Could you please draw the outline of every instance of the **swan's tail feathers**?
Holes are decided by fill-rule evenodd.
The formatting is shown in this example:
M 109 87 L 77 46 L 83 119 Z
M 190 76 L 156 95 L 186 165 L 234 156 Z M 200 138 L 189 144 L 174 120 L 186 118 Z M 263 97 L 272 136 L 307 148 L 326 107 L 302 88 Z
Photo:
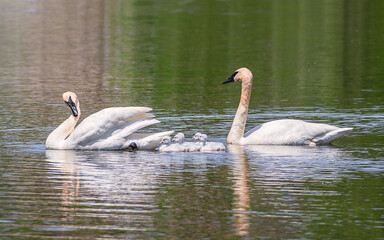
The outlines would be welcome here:
M 135 122 L 131 123 L 130 123 L 122 129 L 114 132 L 111 137 L 113 139 L 128 139 L 130 135 L 143 128 L 153 124 L 160 123 L 160 121 L 156 119 L 141 119 Z
M 124 145 L 124 147 L 128 147 L 130 143 L 135 142 L 137 146 L 138 150 L 153 150 L 159 147 L 161 141 L 163 137 L 172 135 L 175 131 L 165 131 L 167 132 L 153 133 L 136 133 L 132 134 Z
M 138 115 L 137 113 L 133 119 L 146 119 L 153 118 L 156 116 L 150 113 L 139 113 Z
M 352 128 L 339 128 L 335 130 L 334 130 L 323 135 L 317 137 L 310 142 L 312 142 L 317 145 L 325 145 L 330 144 L 337 139 L 342 137 L 354 129 Z

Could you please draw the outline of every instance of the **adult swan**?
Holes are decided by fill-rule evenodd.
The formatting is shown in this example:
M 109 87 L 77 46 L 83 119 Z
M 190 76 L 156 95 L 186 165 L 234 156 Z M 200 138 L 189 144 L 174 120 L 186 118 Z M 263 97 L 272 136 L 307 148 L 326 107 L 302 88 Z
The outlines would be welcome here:
M 152 117 L 155 117 L 148 112 L 153 109 L 145 107 L 117 107 L 107 108 L 93 114 L 85 119 L 75 128 L 75 126 L 79 119 L 81 114 L 79 101 L 75 93 L 66 91 L 63 95 L 63 99 L 72 111 L 71 116 L 55 129 L 48 137 L 46 141 L 46 149 L 72 149 L 95 150 L 116 150 L 129 148 L 131 144 L 135 143 L 134 146 L 141 150 L 149 150 L 154 149 L 159 146 L 162 138 L 173 134 L 173 131 L 162 132 L 158 133 L 136 133 L 136 131 L 144 127 L 160 122 Z
M 227 79 L 223 84 L 234 82 L 240 82 L 242 85 L 240 102 L 230 131 L 227 137 L 227 143 L 231 144 L 244 145 L 258 144 L 261 145 L 323 145 L 328 144 L 350 132 L 354 128 L 341 128 L 325 124 L 311 123 L 299 120 L 289 119 L 285 119 L 273 121 L 261 124 L 250 130 L 244 135 L 245 126 L 248 112 L 248 108 L 251 93 L 253 76 L 250 70 L 246 68 L 240 68 Z

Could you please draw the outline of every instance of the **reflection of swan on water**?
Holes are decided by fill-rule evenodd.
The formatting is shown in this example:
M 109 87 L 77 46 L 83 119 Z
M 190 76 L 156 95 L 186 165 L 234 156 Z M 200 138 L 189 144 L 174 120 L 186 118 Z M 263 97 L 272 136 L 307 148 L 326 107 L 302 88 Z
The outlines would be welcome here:
M 78 216 L 78 214 L 95 218 L 102 215 L 102 218 L 117 218 L 124 223 L 124 227 L 120 226 L 114 226 L 114 230 L 119 229 L 126 231 L 127 225 L 136 231 L 147 231 L 151 229 L 153 225 L 153 219 L 152 214 L 155 207 L 154 198 L 157 188 L 159 175 L 162 173 L 158 170 L 168 167 L 165 164 L 160 167 L 153 162 L 153 151 L 142 151 L 134 153 L 123 151 L 85 151 L 63 150 L 46 150 L 48 174 L 49 178 L 57 188 L 61 190 L 61 206 L 60 211 L 66 216 Z M 156 154 L 157 163 L 164 163 L 168 160 L 160 154 Z
M 47 159 L 52 165 L 48 175 L 52 178 L 52 181 L 56 181 L 58 175 L 60 175 L 59 182 L 62 186 L 60 187 L 61 191 L 61 197 L 60 195 L 61 203 L 61 211 L 66 217 L 74 215 L 77 209 L 72 207 L 77 200 L 78 202 L 80 195 L 80 185 L 79 172 L 76 167 L 76 164 L 71 160 L 74 156 L 74 151 L 65 151 L 47 150 L 46 153 Z M 59 183 L 55 183 L 56 187 Z
M 94 198 L 101 199 L 107 204 L 119 203 L 126 210 L 131 207 L 133 212 L 136 207 L 141 208 L 143 205 L 147 205 L 140 212 L 151 212 L 155 205 L 153 204 L 155 195 L 166 176 L 170 175 L 170 169 L 181 171 L 186 170 L 186 165 L 196 171 L 206 171 L 207 167 L 207 157 L 200 154 L 190 154 L 186 162 L 185 154 L 180 155 L 176 154 L 159 154 L 152 151 L 141 151 L 134 153 L 123 151 L 85 151 L 63 150 L 46 150 L 48 175 L 55 185 L 63 184 L 62 199 L 72 198 L 73 201 L 80 198 L 85 205 L 87 201 L 92 201 Z M 76 192 L 76 198 L 66 195 L 70 192 Z M 137 214 L 138 218 L 144 217 Z M 73 184 L 66 184 L 69 182 Z
M 159 167 L 153 163 L 153 152 L 142 151 L 136 153 L 132 153 L 125 151 L 84 151 L 62 150 L 46 150 L 48 177 L 57 187 L 61 189 L 62 211 L 67 215 L 75 215 L 78 210 L 76 207 L 80 204 L 84 207 L 80 212 L 94 216 L 96 210 L 101 212 L 105 215 L 113 217 L 118 213 L 119 219 L 127 223 L 131 223 L 134 228 L 138 230 L 145 230 L 143 226 L 151 226 L 153 221 L 151 215 L 153 207 L 153 199 L 157 186 L 158 178 L 161 173 L 160 169 L 167 165 Z M 160 162 L 162 163 L 168 160 L 160 154 L 156 154 L 156 163 Z M 120 214 L 129 212 L 132 214 Z
M 144 185 L 148 184 L 149 188 L 156 183 L 156 170 L 154 166 L 147 166 L 149 160 L 153 154 L 152 152 L 148 152 L 132 153 L 125 151 L 84 151 L 62 150 L 46 150 L 47 161 L 52 164 L 51 172 L 53 171 L 52 175 L 59 173 L 79 175 L 83 186 L 102 195 L 108 195 L 108 189 L 112 189 L 119 190 L 122 186 L 117 183 L 124 183 L 125 187 L 140 185 Z M 157 161 L 163 161 L 161 154 L 156 155 Z
M 323 145 L 328 144 L 350 132 L 353 128 L 341 128 L 325 124 L 311 123 L 299 120 L 287 119 L 272 121 L 259 125 L 244 134 L 245 126 L 248 112 L 248 108 L 252 87 L 252 82 L 253 76 L 250 70 L 246 68 L 240 68 L 222 84 L 233 82 L 240 82 L 242 86 L 240 103 L 237 110 L 231 129 L 227 137 L 227 142 L 231 144 L 242 145 L 256 144 L 275 145 Z
M 290 179 L 294 179 L 298 180 L 316 176 L 320 177 L 329 176 L 331 171 L 335 173 L 331 176 L 335 177 L 346 168 L 350 167 L 350 162 L 346 163 L 344 159 L 348 159 L 349 152 L 343 149 L 331 146 L 322 146 L 318 147 L 304 146 L 263 145 L 246 145 L 248 146 L 243 146 L 251 166 L 258 166 L 255 168 L 256 174 L 264 179 L 282 178 L 286 180 Z
M 265 158 L 274 157 L 286 158 L 299 159 L 314 159 L 321 158 L 319 159 L 332 158 L 340 158 L 345 157 L 346 153 L 339 148 L 331 146 L 312 147 L 310 146 L 295 146 L 273 145 L 246 145 L 245 150 L 250 154 L 256 154 L 261 157 L 267 157 Z
M 86 149 L 109 150 L 124 149 L 128 148 L 131 143 L 135 142 L 139 150 L 152 150 L 159 146 L 162 137 L 171 135 L 173 131 L 162 132 L 158 133 L 136 133 L 137 130 L 159 122 L 161 122 L 153 118 L 154 116 L 148 112 L 153 109 L 145 107 L 119 107 L 107 108 L 91 115 L 85 119 L 75 128 L 75 126 L 79 119 L 81 114 L 80 109 L 80 104 L 76 94 L 69 92 L 63 93 L 63 99 L 70 108 L 72 113 L 70 117 L 66 120 L 49 135 L 46 141 L 46 149 Z
M 345 173 L 345 169 L 349 167 L 351 162 L 347 156 L 348 152 L 340 148 L 325 146 L 316 147 L 302 146 L 260 145 L 250 145 L 244 146 L 231 144 L 227 146 L 228 152 L 233 155 L 233 178 L 232 178 L 234 189 L 233 204 L 232 213 L 233 211 L 234 226 L 238 235 L 243 236 L 248 236 L 251 228 L 253 233 L 258 226 L 263 226 L 263 231 L 273 231 L 278 228 L 280 229 L 293 228 L 289 221 L 269 221 L 267 225 L 263 224 L 266 218 L 282 218 L 287 219 L 303 214 L 297 206 L 302 202 L 297 200 L 305 196 L 319 196 L 322 198 L 328 194 L 332 196 L 335 194 L 334 188 L 316 188 L 320 185 L 330 183 L 335 184 L 335 179 L 342 179 Z
M 235 160 L 233 165 L 234 197 L 233 211 L 234 213 L 235 221 L 234 225 L 236 229 L 237 235 L 244 236 L 249 236 L 250 220 L 250 188 L 248 184 L 250 180 L 249 173 L 249 165 L 247 157 L 244 150 L 244 146 L 230 145 L 228 147 L 228 152 L 233 154 L 234 160 Z

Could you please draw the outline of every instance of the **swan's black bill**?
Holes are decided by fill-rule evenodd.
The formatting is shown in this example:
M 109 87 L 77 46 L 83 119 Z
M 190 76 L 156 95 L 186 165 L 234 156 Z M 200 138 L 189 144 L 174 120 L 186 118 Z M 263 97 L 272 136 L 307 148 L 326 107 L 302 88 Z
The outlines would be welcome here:
M 75 103 L 72 101 L 71 96 L 69 96 L 69 100 L 64 102 L 70 107 L 70 108 L 72 112 L 73 116 L 77 117 L 78 115 L 78 111 Z
M 228 79 L 221 83 L 224 84 L 234 82 L 234 79 L 236 75 L 238 72 L 237 71 L 231 75 Z
M 127 149 L 129 152 L 133 152 L 137 150 L 138 150 L 137 144 L 135 142 L 131 142 L 133 143 L 130 143 Z

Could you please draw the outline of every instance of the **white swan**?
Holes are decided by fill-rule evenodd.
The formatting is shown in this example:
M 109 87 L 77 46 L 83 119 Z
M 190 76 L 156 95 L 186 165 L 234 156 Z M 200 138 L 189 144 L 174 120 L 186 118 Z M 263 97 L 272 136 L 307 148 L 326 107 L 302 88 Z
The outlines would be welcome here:
M 187 151 L 185 147 L 184 147 L 180 144 L 176 143 L 172 144 L 171 142 L 171 138 L 168 136 L 167 136 L 163 138 L 160 143 L 161 143 L 160 148 L 159 146 L 159 151 L 162 152 L 185 152 Z
M 325 124 L 309 123 L 301 120 L 287 119 L 273 121 L 261 124 L 252 129 L 245 134 L 244 133 L 251 93 L 253 76 L 250 70 L 246 68 L 240 68 L 227 79 L 223 84 L 234 82 L 240 82 L 242 85 L 240 102 L 230 131 L 227 137 L 227 142 L 230 144 L 245 145 L 251 144 L 268 145 L 321 145 L 328 144 L 350 132 L 354 128 L 341 128 Z
M 200 149 L 201 152 L 218 151 L 225 151 L 225 145 L 219 142 L 207 142 L 208 138 L 206 134 L 201 134 L 200 132 L 197 137 L 202 144 L 201 148 Z M 196 134 L 195 135 L 196 137 Z
M 153 118 L 154 116 L 148 112 L 153 109 L 145 107 L 117 107 L 107 108 L 93 114 L 85 119 L 75 128 L 75 126 L 79 119 L 81 114 L 79 101 L 75 93 L 66 91 L 63 95 L 63 99 L 70 108 L 72 112 L 71 116 L 55 129 L 48 137 L 46 141 L 46 149 L 73 149 L 96 150 L 112 150 L 125 149 L 129 148 L 131 143 L 134 142 L 139 150 L 151 150 L 157 148 L 160 144 L 162 137 L 171 135 L 175 131 L 171 131 L 156 133 L 136 133 L 136 131 L 144 127 L 161 122 Z
M 190 152 L 194 152 L 199 151 L 201 146 L 198 145 L 192 142 L 184 142 L 185 136 L 183 133 L 179 133 L 175 135 L 175 137 L 171 140 L 177 144 L 179 144 L 184 147 L 186 151 Z

